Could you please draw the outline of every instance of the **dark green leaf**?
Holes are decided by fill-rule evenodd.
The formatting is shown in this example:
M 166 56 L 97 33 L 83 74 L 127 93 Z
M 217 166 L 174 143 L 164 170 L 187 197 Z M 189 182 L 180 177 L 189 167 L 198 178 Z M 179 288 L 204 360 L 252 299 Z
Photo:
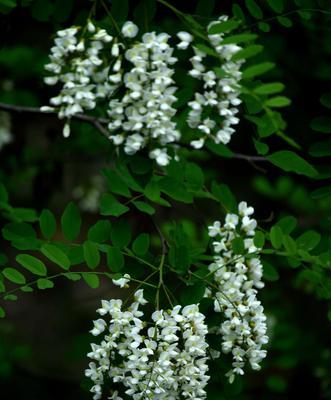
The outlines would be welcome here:
M 297 248 L 296 243 L 293 238 L 288 235 L 283 235 L 283 244 L 287 252 L 291 255 L 295 255 L 297 251 Z
M 122 219 L 118 220 L 116 220 L 113 225 L 111 233 L 111 239 L 113 244 L 117 247 L 121 249 L 128 246 L 131 240 L 131 230 L 130 226 L 126 220 Z
M 185 306 L 186 305 L 196 304 L 200 302 L 204 295 L 206 287 L 204 283 L 200 282 L 198 282 L 190 286 L 188 286 L 181 290 L 180 294 L 180 298 L 181 304 Z
M 47 273 L 47 269 L 44 263 L 40 260 L 35 257 L 28 254 L 21 254 L 16 257 L 16 261 L 22 266 L 33 274 L 41 276 L 45 276 Z
M 5 311 L 1 306 L 0 308 L 0 318 L 4 318 L 6 315 Z
M 251 79 L 255 77 L 263 74 L 275 67 L 275 64 L 270 62 L 262 62 L 264 63 L 256 64 L 254 65 L 249 67 L 244 70 L 243 71 L 243 76 L 242 74 L 243 79 Z
M 272 245 L 275 249 L 279 249 L 282 245 L 283 241 L 283 235 L 282 231 L 280 227 L 275 225 L 275 226 L 272 227 L 270 231 L 270 240 Z
M 208 31 L 208 32 L 210 35 L 217 34 L 221 33 L 228 32 L 237 28 L 241 23 L 242 22 L 232 19 L 231 19 L 227 21 L 218 22 L 214 24 L 212 24 Z
M 267 0 L 268 3 L 271 9 L 277 13 L 282 13 L 284 9 L 284 4 L 283 0 Z
M 122 271 L 124 267 L 125 261 L 123 255 L 118 247 L 109 247 L 107 255 L 107 264 L 111 271 L 115 273 Z
M 331 108 L 331 93 L 329 93 L 331 92 L 323 94 L 320 98 L 320 101 L 322 105 L 328 108 Z M 0 197 L 1 199 L 1 195 Z
M 285 85 L 281 83 L 277 82 L 272 83 L 262 84 L 261 84 L 254 89 L 254 92 L 260 95 L 265 95 L 274 94 L 280 92 L 284 89 Z
M 232 240 L 232 247 L 233 253 L 237 255 L 241 255 L 245 253 L 245 248 L 244 241 L 241 237 L 237 237 Z
M 26 282 L 24 275 L 15 269 L 13 268 L 5 268 L 2 272 L 5 277 L 6 278 L 10 281 L 16 284 L 25 284 Z
M 211 191 L 214 196 L 220 201 L 220 203 L 224 205 L 225 209 L 230 212 L 235 212 L 237 209 L 237 202 L 235 197 L 230 189 L 227 185 L 223 184 L 218 184 L 214 181 L 213 180 L 211 187 Z
M 81 219 L 80 215 L 79 210 L 75 203 L 71 202 L 70 202 L 65 209 L 61 219 L 62 230 L 65 237 L 68 241 L 74 241 L 78 236 L 80 232 L 81 224 Z
M 107 215 L 112 216 L 118 217 L 130 210 L 127 206 L 121 204 L 113 195 L 107 193 L 102 195 L 100 204 L 100 208 L 101 214 L 107 216 Z
M 315 177 L 318 173 L 316 169 L 306 161 L 295 153 L 291 151 L 283 150 L 285 151 L 279 151 L 267 156 L 267 158 L 271 163 L 284 170 L 289 172 L 293 172 L 311 177 Z
M 46 239 L 50 239 L 55 235 L 57 226 L 56 220 L 53 213 L 49 210 L 48 209 L 44 209 L 41 214 L 39 220 L 39 221 L 41 232 Z
M 150 244 L 150 238 L 149 234 L 145 233 L 142 233 L 135 239 L 132 246 L 132 250 L 138 255 L 145 255 L 148 251 Z
M 111 227 L 111 223 L 107 220 L 100 220 L 95 223 L 89 230 L 88 235 L 88 239 L 95 242 L 99 243 L 108 242 L 110 239 Z
M 67 270 L 70 268 L 70 261 L 67 255 L 58 247 L 54 245 L 50 244 L 44 244 L 41 248 L 41 252 L 50 260 L 64 269 Z
M 321 235 L 318 233 L 312 230 L 308 231 L 307 231 L 300 236 L 297 240 L 296 243 L 298 247 L 300 247 L 305 250 L 310 251 L 314 249 L 319 243 L 321 239 Z
M 265 241 L 265 237 L 264 233 L 260 231 L 256 231 L 254 238 L 254 245 L 258 248 L 263 248 L 264 246 Z
M 272 108 L 276 108 L 285 107 L 291 104 L 291 100 L 288 98 L 284 96 L 277 96 L 266 100 L 265 105 Z
M 133 203 L 138 210 L 147 214 L 151 215 L 155 214 L 155 209 L 149 204 L 145 202 L 141 201 L 133 201 Z
M 81 274 L 83 278 L 86 283 L 90 288 L 95 289 L 99 287 L 100 283 L 99 277 L 97 274 L 89 273 L 83 273 Z
M 254 1 L 256 0 L 245 0 L 245 4 L 248 10 L 253 17 L 257 19 L 262 19 L 263 17 L 263 13 L 261 7 Z
M 235 43 L 234 44 L 245 42 L 253 41 L 258 37 L 256 34 L 246 33 L 242 33 L 244 34 L 240 34 L 229 36 L 223 39 L 222 44 L 222 45 Z
M 331 133 L 331 117 L 321 116 L 322 117 L 317 117 L 312 120 L 311 124 L 311 128 L 316 131 L 324 133 Z
M 42 279 L 38 279 L 37 284 L 38 289 L 42 290 L 49 289 L 53 288 L 54 286 L 54 282 L 48 279 L 40 278 Z
M 104 169 L 102 172 L 105 177 L 107 181 L 107 185 L 110 191 L 116 194 L 118 194 L 127 197 L 131 197 L 131 193 L 127 185 L 124 181 L 115 171 L 108 169 Z
M 258 54 L 263 50 L 263 46 L 261 45 L 253 44 L 239 51 L 232 56 L 232 60 L 235 61 L 243 59 L 247 59 L 254 56 Z
M 99 265 L 100 261 L 100 255 L 98 247 L 96 243 L 89 240 L 88 240 L 84 242 L 83 247 L 84 254 L 84 258 L 87 264 L 90 269 L 94 269 Z

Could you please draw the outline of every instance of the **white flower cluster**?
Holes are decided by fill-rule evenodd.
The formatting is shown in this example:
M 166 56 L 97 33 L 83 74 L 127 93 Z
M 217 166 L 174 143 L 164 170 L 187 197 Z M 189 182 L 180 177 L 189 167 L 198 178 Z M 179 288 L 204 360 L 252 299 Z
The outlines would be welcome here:
M 168 165 L 171 157 L 168 151 L 170 147 L 175 151 L 181 135 L 174 120 L 177 111 L 174 105 L 177 99 L 175 95 L 177 90 L 174 79 L 174 66 L 178 59 L 173 55 L 174 49 L 169 43 L 170 37 L 167 33 L 148 32 L 143 35 L 141 40 L 129 41 L 138 35 L 138 27 L 128 20 L 123 26 L 121 32 L 127 43 L 120 43 L 103 29 L 97 28 L 90 21 L 85 29 L 74 27 L 58 31 L 54 47 L 51 48 L 50 62 L 45 68 L 53 74 L 45 78 L 45 82 L 50 85 L 61 84 L 60 94 L 50 99 L 51 107 L 42 107 L 43 111 L 57 111 L 60 118 L 68 119 L 63 132 L 66 137 L 70 134 L 69 119 L 76 114 L 95 109 L 99 99 L 108 102 L 107 112 L 109 121 L 108 126 L 110 139 L 116 146 L 123 145 L 125 153 L 132 155 L 149 145 L 149 156 L 162 166 Z M 212 68 L 206 66 L 207 53 L 193 45 L 193 37 L 190 33 L 181 31 L 177 35 L 180 41 L 177 45 L 178 50 L 185 50 L 192 47 L 195 55 L 190 59 L 193 67 L 189 74 L 203 83 L 203 91 L 195 93 L 194 100 L 188 103 L 189 111 L 187 122 L 189 126 L 197 131 L 197 139 L 190 143 L 195 148 L 202 148 L 208 136 L 217 143 L 228 143 L 239 120 L 237 116 L 240 90 L 239 82 L 241 77 L 240 67 L 243 61 L 232 61 L 232 56 L 242 48 L 233 44 L 222 44 L 224 37 L 222 33 L 208 36 L 211 47 L 220 61 L 221 73 L 216 74 Z M 210 25 L 228 20 L 226 15 Z
M 11 127 L 11 123 L 10 114 L 6 112 L 0 112 L 0 150 L 7 144 L 11 142 L 13 137 L 12 136 Z
M 213 275 L 215 283 L 218 289 L 207 294 L 213 297 L 215 311 L 224 313 L 225 318 L 218 331 L 222 336 L 222 349 L 224 353 L 232 353 L 233 359 L 232 368 L 227 375 L 232 383 L 236 374 L 244 374 L 243 368 L 248 360 L 253 370 L 259 370 L 261 360 L 266 357 L 266 350 L 261 349 L 268 341 L 266 322 L 266 318 L 263 307 L 257 297 L 257 289 L 263 288 L 262 275 L 262 266 L 259 256 L 260 249 L 254 245 L 255 229 L 257 225 L 256 220 L 250 217 L 255 210 L 251 207 L 247 207 L 247 202 L 240 202 L 238 209 L 238 214 L 227 214 L 223 227 L 218 220 L 209 228 L 209 236 L 214 239 L 213 246 L 215 253 L 214 261 L 209 268 Z M 240 237 L 244 239 L 245 254 L 239 255 L 234 254 L 232 247 L 233 240 Z
M 137 42 L 125 51 L 125 58 L 132 64 L 132 68 L 123 76 L 123 82 L 126 90 L 122 100 L 115 99 L 110 101 L 108 114 L 110 118 L 109 129 L 113 131 L 123 130 L 125 132 L 110 136 L 115 144 L 120 144 L 124 142 L 124 151 L 128 154 L 133 154 L 145 147 L 147 143 L 151 141 L 155 142 L 155 147 L 150 153 L 150 157 L 156 160 L 159 165 L 167 165 L 170 159 L 165 146 L 180 139 L 180 134 L 171 118 L 177 113 L 172 104 L 177 100 L 174 94 L 177 88 L 173 86 L 174 81 L 172 77 L 175 71 L 171 67 L 177 60 L 173 55 L 173 49 L 168 43 L 170 36 L 165 33 L 156 34 L 155 32 L 144 33 L 141 42 Z
M 109 66 L 105 66 L 102 54 L 106 45 L 113 41 L 112 49 L 118 46 L 111 36 L 103 29 L 96 28 L 90 21 L 87 26 L 89 37 L 87 38 L 83 35 L 79 39 L 80 27 L 73 27 L 58 31 L 54 43 L 56 44 L 51 48 L 50 61 L 45 67 L 52 75 L 45 78 L 45 83 L 49 85 L 55 85 L 60 83 L 62 86 L 58 95 L 50 99 L 51 107 L 46 106 L 41 108 L 42 111 L 57 111 L 59 118 L 69 120 L 74 115 L 85 111 L 94 109 L 96 105 L 97 99 L 109 97 L 118 86 L 113 82 L 110 83 L 108 79 L 109 71 Z M 70 125 L 66 122 L 63 133 L 66 138 L 70 133 Z
M 180 399 L 193 399 L 198 400 L 206 398 L 205 387 L 209 378 L 206 353 L 208 346 L 205 339 L 207 332 L 207 327 L 204 322 L 204 315 L 199 312 L 198 305 L 190 305 L 183 308 L 179 305 L 168 311 L 162 310 L 155 311 L 152 315 L 150 324 L 143 320 L 144 313 L 138 308 L 147 303 L 143 296 L 143 290 L 138 290 L 134 295 L 134 301 L 129 308 L 123 310 L 123 305 L 121 300 L 102 301 L 102 307 L 96 311 L 102 316 L 107 317 L 108 321 L 102 318 L 94 321 L 94 327 L 91 332 L 95 336 L 105 334 L 101 344 L 91 344 L 92 350 L 87 356 L 93 360 L 84 374 L 93 381 L 94 385 L 91 390 L 94 394 L 94 400 L 98 400 L 103 396 L 112 399 L 122 400 L 122 395 L 135 399 L 173 400 Z M 107 382 L 111 384 L 110 392 L 104 393 L 104 386 Z
M 190 127 L 199 131 L 198 138 L 190 143 L 194 148 L 198 149 L 203 147 L 206 139 L 210 138 L 217 143 L 228 144 L 235 129 L 232 127 L 240 122 L 236 115 L 241 101 L 239 97 L 240 93 L 240 87 L 239 82 L 241 78 L 241 73 L 240 68 L 243 61 L 232 61 L 232 56 L 242 49 L 234 44 L 222 44 L 224 37 L 224 33 L 217 34 L 208 35 L 210 43 L 221 61 L 221 77 L 216 74 L 213 69 L 208 69 L 204 62 L 207 57 L 207 53 L 200 48 L 193 46 L 194 55 L 190 60 L 193 67 L 189 72 L 191 76 L 203 82 L 203 88 L 202 92 L 196 92 L 194 100 L 188 103 L 190 110 L 188 115 L 187 122 Z M 181 33 L 182 44 L 180 48 L 186 48 L 184 43 L 188 43 L 190 39 Z M 223 15 L 219 20 L 211 23 L 208 28 L 221 21 L 225 21 L 229 18 Z

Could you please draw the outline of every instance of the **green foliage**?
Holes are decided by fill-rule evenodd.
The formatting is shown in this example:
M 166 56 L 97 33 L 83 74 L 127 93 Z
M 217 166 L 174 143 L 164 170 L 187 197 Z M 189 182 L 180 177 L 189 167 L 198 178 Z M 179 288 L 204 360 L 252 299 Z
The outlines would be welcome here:
M 62 215 L 61 220 L 61 224 L 63 233 L 65 237 L 68 241 L 72 241 L 76 239 L 78 236 L 80 232 L 81 226 L 81 219 L 79 210 L 75 203 L 71 202 L 67 205 L 67 206 Z

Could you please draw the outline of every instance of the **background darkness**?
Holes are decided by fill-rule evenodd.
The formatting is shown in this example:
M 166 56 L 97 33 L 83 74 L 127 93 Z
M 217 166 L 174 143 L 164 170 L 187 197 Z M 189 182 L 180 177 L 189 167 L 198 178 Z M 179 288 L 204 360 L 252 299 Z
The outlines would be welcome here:
M 0 379 L 1 399 L 50 399 L 90 399 L 87 382 L 82 379 L 90 340 L 88 333 L 97 304 L 101 298 L 120 295 L 107 282 L 94 292 L 84 284 L 59 281 L 54 290 L 20 295 L 19 300 L 7 306 L 8 318 L 0 323 Z M 281 279 L 269 279 L 263 292 L 263 300 L 273 328 L 269 355 L 260 373 L 250 373 L 231 387 L 225 383 L 212 384 L 214 390 L 208 399 L 272 400 L 300 398 L 309 400 L 331 399 L 330 375 L 331 371 L 330 322 L 327 317 L 328 303 L 319 299 L 312 285 L 306 282 L 299 271 L 288 267 L 281 258 L 276 266 Z M 65 205 L 72 197 L 72 189 L 79 185 L 90 186 L 90 179 L 107 161 L 108 142 L 89 127 L 76 124 L 71 139 L 66 143 L 61 135 L 62 125 L 55 117 L 18 113 L 12 115 L 13 142 L 0 151 L 0 179 L 8 188 L 12 203 L 17 206 L 33 207 L 40 211 L 46 206 L 59 216 Z M 294 26 L 287 28 L 278 23 L 264 1 L 259 2 L 265 11 L 265 19 L 270 19 L 270 32 L 262 32 L 247 11 L 243 2 L 238 1 L 247 15 L 247 24 L 260 35 L 259 41 L 266 47 L 260 59 L 274 61 L 277 66 L 265 79 L 282 81 L 286 84 L 285 94 L 292 99 L 292 105 L 283 112 L 288 125 L 286 133 L 303 146 L 299 153 L 312 160 L 307 153 L 312 143 L 324 139 L 310 129 L 310 121 L 315 117 L 330 112 L 320 104 L 319 99 L 323 93 L 330 92 L 331 70 L 331 8 L 329 2 L 307 2 L 301 6 L 292 1 L 286 6 L 289 12 L 301 8 L 315 9 L 308 21 L 293 13 L 288 14 Z M 42 83 L 43 69 L 54 32 L 58 29 L 83 22 L 91 5 L 91 1 L 25 1 L 9 13 L 0 15 L 0 102 L 32 106 L 46 105 L 52 91 Z M 275 216 L 291 214 L 298 218 L 300 229 L 316 229 L 324 232 L 327 244 L 330 237 L 330 197 L 316 204 L 312 200 L 309 193 L 320 186 L 320 182 L 310 181 L 297 175 L 283 175 L 274 166 L 261 164 L 253 165 L 243 160 L 210 157 L 200 160 L 204 171 L 229 185 L 239 199 L 244 199 L 253 204 L 262 223 Z M 201 22 L 231 11 L 233 2 L 213 1 L 172 2 L 182 11 L 198 15 Z M 182 28 L 181 23 L 171 11 L 158 3 L 156 16 L 149 28 L 175 32 Z M 231 149 L 245 154 L 256 154 L 251 140 L 253 125 L 243 121 L 231 144 Z M 287 148 L 287 144 L 278 138 L 271 137 L 266 141 L 274 151 Z M 92 213 L 84 213 L 84 231 L 98 218 Z M 330 176 L 330 158 L 318 159 L 318 164 Z M 197 220 L 196 210 L 186 210 L 183 218 Z M 133 19 L 134 10 L 138 2 L 129 1 L 129 19 Z M 15 253 L 6 242 L 2 242 L 2 251 L 8 254 Z M 183 215 L 182 209 L 171 210 L 173 219 Z M 201 205 L 197 207 L 202 215 L 212 213 Z M 147 222 L 133 218 L 131 222 L 137 226 Z M 101 7 L 97 14 L 98 20 L 105 17 Z M 53 11 L 47 12 L 49 3 L 55 5 Z M 0 220 L 1 227 L 6 221 Z

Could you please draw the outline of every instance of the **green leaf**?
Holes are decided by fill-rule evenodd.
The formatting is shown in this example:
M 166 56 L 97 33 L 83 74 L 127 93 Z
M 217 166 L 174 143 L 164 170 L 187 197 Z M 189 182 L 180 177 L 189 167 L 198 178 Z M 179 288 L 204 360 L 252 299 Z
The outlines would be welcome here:
M 102 195 L 100 203 L 100 209 L 101 215 L 118 217 L 130 210 L 127 206 L 121 204 L 113 195 L 107 193 Z
M 317 117 L 313 119 L 310 125 L 313 130 L 323 133 L 331 133 L 331 117 L 321 116 L 322 117 Z
M 244 33 L 242 34 L 238 34 L 230 36 L 227 37 L 222 40 L 222 45 L 229 44 L 235 44 L 239 43 L 246 42 L 254 41 L 258 36 L 259 35 L 248 33 Z
M 99 265 L 100 261 L 100 255 L 99 250 L 97 244 L 89 240 L 88 240 L 84 242 L 83 246 L 84 258 L 87 264 L 90 269 L 94 269 Z
M 322 105 L 328 108 L 331 108 L 331 93 L 329 93 L 331 92 L 323 94 L 320 98 L 320 101 Z M 1 195 L 0 197 L 1 199 Z
M 284 4 L 283 0 L 267 0 L 268 4 L 272 10 L 276 12 L 277 13 L 282 13 L 284 9 Z
M 111 271 L 115 273 L 122 271 L 124 267 L 125 263 L 124 257 L 119 248 L 115 247 L 109 247 L 107 254 L 107 264 Z
M 284 170 L 288 172 L 293 172 L 304 175 L 310 177 L 314 177 L 319 174 L 316 169 L 306 161 L 295 153 L 291 151 L 283 150 L 285 151 L 279 151 L 271 154 L 266 157 L 271 163 Z
M 263 248 L 265 243 L 265 237 L 264 233 L 260 231 L 256 231 L 254 238 L 254 245 L 258 248 Z
M 272 246 L 276 249 L 277 249 L 281 248 L 283 241 L 283 234 L 282 230 L 278 225 L 277 227 L 276 225 L 272 227 L 270 231 L 270 239 Z
M 188 305 L 195 304 L 199 303 L 202 299 L 204 295 L 206 287 L 204 283 L 200 282 L 198 282 L 194 284 L 186 287 L 180 291 L 180 300 L 182 305 Z
M 95 242 L 99 243 L 108 242 L 110 239 L 111 228 L 111 224 L 110 221 L 106 220 L 98 220 L 89 230 L 88 235 L 88 239 Z
M 3 279 L 1 275 L 0 276 L 0 293 L 2 293 L 6 291 L 5 285 L 4 284 L 2 280 Z
M 293 23 L 291 19 L 287 17 L 282 16 L 278 16 L 277 19 L 278 22 L 283 26 L 287 28 L 289 28 L 293 26 Z
M 216 154 L 222 157 L 229 158 L 233 157 L 233 153 L 228 147 L 221 143 L 217 144 L 214 141 L 208 140 L 206 142 L 206 147 L 215 154 Z
M 255 148 L 258 154 L 262 155 L 266 155 L 267 154 L 269 150 L 269 146 L 267 144 L 254 139 L 253 138 Z
M 310 230 L 311 231 L 307 231 L 300 236 L 296 241 L 297 246 L 300 247 L 305 250 L 310 251 L 314 249 L 319 243 L 321 239 L 321 235 L 317 232 Z
M 42 290 L 49 289 L 53 288 L 54 286 L 54 282 L 48 279 L 40 278 L 42 279 L 38 279 L 37 284 L 38 289 Z
M 243 70 L 242 78 L 245 79 L 251 79 L 255 77 L 263 74 L 267 72 L 275 67 L 275 64 L 271 62 L 264 62 L 262 63 L 253 65 Z
M 232 240 L 232 249 L 234 254 L 239 255 L 245 254 L 245 247 L 243 238 L 239 237 L 237 237 Z
M 263 261 L 263 278 L 267 281 L 272 281 L 270 282 L 277 281 L 279 278 L 279 274 L 277 270 L 274 266 L 269 263 L 265 261 Z
M 103 169 L 102 172 L 105 177 L 107 181 L 107 185 L 110 191 L 117 194 L 127 197 L 131 197 L 131 193 L 127 185 L 124 181 L 115 171 L 108 169 Z
M 65 209 L 61 219 L 61 224 L 63 233 L 65 237 L 68 241 L 74 241 L 78 236 L 80 232 L 81 226 L 81 219 L 80 215 L 79 210 L 75 203 L 71 202 L 70 202 Z
M 314 199 L 320 199 L 324 197 L 331 196 L 331 186 L 326 186 L 317 189 L 312 192 L 311 193 L 311 197 Z
M 219 22 L 212 24 L 208 31 L 208 34 L 212 35 L 231 31 L 235 29 L 240 26 L 241 22 L 237 20 L 231 19 L 230 20 Z
M 4 318 L 6 315 L 6 314 L 5 310 L 1 307 L 0 308 L 0 318 Z
M 288 234 L 289 234 L 296 228 L 297 224 L 297 220 L 295 217 L 291 216 L 287 216 L 282 218 L 275 224 L 280 227 L 283 233 Z
M 64 269 L 67 270 L 69 269 L 71 264 L 69 259 L 67 255 L 58 247 L 54 245 L 50 244 L 44 244 L 41 248 L 41 252 L 50 260 Z
M 265 105 L 272 108 L 276 108 L 285 107 L 291 104 L 291 100 L 288 98 L 284 96 L 277 96 L 266 100 Z
M 232 56 L 232 60 L 235 61 L 243 59 L 247 59 L 254 56 L 258 54 L 263 50 L 263 46 L 261 45 L 253 44 L 239 51 Z
M 36 239 L 36 233 L 32 226 L 26 223 L 21 222 L 19 223 L 14 222 L 12 223 L 6 224 L 4 228 L 2 229 L 2 233 L 4 238 L 9 241 L 15 241 L 23 239 Z
M 56 220 L 53 213 L 49 210 L 48 209 L 44 209 L 41 214 L 39 219 L 40 229 L 42 234 L 46 239 L 50 239 L 55 235 L 57 226 Z
M 133 203 L 138 210 L 147 214 L 151 215 L 155 214 L 155 209 L 149 204 L 145 202 L 141 201 L 133 201 Z
M 17 6 L 17 4 L 16 0 L 0 0 L 0 6 L 4 6 L 9 8 L 13 8 Z
M 99 276 L 95 274 L 89 273 L 81 273 L 82 276 L 87 285 L 91 288 L 94 289 L 98 288 L 100 284 Z
M 16 260 L 19 264 L 32 273 L 36 275 L 43 276 L 47 275 L 47 269 L 44 263 L 40 260 L 35 257 L 28 254 L 21 254 L 17 256 L 16 255 Z
M 177 201 L 189 204 L 193 202 L 193 198 L 191 194 L 186 191 L 182 184 L 182 183 L 172 178 L 168 177 L 165 177 L 160 180 L 160 189 L 167 195 Z
M 121 249 L 128 246 L 131 240 L 131 230 L 130 226 L 126 220 L 122 219 L 118 220 L 116 220 L 113 225 L 111 233 L 111 239 L 113 244 L 117 247 Z
M 253 17 L 257 19 L 262 19 L 263 17 L 263 12 L 261 8 L 255 1 L 256 0 L 245 0 L 245 4 L 248 10 Z
M 283 91 L 285 85 L 279 82 L 275 82 L 273 83 L 269 83 L 260 85 L 253 89 L 256 94 L 263 95 L 268 95 L 277 93 Z
M 149 234 L 145 233 L 142 233 L 135 239 L 132 245 L 132 249 L 135 254 L 140 255 L 145 255 L 148 251 L 150 244 L 150 238 Z
M 5 268 L 2 272 L 5 277 L 6 278 L 10 281 L 16 284 L 20 284 L 21 285 L 26 283 L 26 280 L 23 274 L 13 268 Z
M 317 142 L 312 145 L 309 149 L 309 154 L 315 157 L 324 157 L 331 156 L 331 141 L 329 140 L 330 141 Z
M 67 279 L 74 281 L 79 281 L 81 279 L 81 275 L 78 273 L 74 273 L 71 272 L 63 274 Z
M 185 178 L 187 182 L 187 185 L 190 190 L 194 190 L 197 191 L 201 189 L 202 189 L 204 182 L 204 176 L 202 170 L 197 164 L 189 162 L 185 166 Z
M 223 184 L 218 184 L 214 181 L 213 180 L 211 187 L 211 191 L 214 196 L 219 200 L 221 204 L 223 204 L 227 211 L 234 212 L 237 210 L 237 202 L 235 197 L 230 189 L 227 185 Z
M 190 257 L 188 249 L 185 245 L 182 245 L 178 246 L 174 246 L 170 247 L 170 249 L 168 253 L 169 261 L 172 266 L 178 273 L 179 274 L 183 274 L 187 273 L 188 270 L 190 265 Z
M 287 252 L 291 255 L 295 255 L 297 251 L 297 247 L 296 243 L 292 237 L 288 235 L 283 235 L 283 244 Z
M 161 198 L 160 193 L 160 189 L 158 183 L 154 181 L 150 181 L 146 186 L 144 191 L 144 195 L 150 200 L 158 204 L 168 207 L 172 206 L 169 202 L 164 199 Z

